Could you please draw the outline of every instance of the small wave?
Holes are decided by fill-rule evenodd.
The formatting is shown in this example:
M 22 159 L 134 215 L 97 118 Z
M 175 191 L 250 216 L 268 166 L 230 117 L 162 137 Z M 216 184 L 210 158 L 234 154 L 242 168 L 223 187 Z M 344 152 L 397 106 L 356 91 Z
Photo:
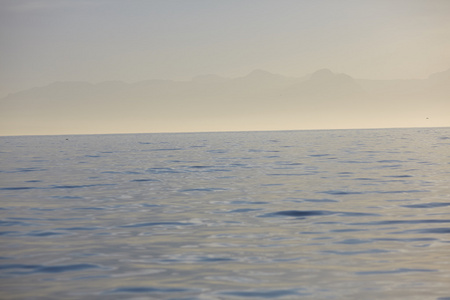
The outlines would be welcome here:
M 367 271 L 357 272 L 354 274 L 359 275 L 371 275 L 390 274 L 404 273 L 417 272 L 435 272 L 438 270 L 430 269 L 418 269 L 402 268 L 398 268 L 400 269 L 392 270 L 387 270 L 371 271 Z
M 146 223 L 139 223 L 126 225 L 120 226 L 118 227 L 125 228 L 135 228 L 153 226 L 182 226 L 195 225 L 192 223 L 174 222 L 150 222 Z
M 370 222 L 352 223 L 348 224 L 350 225 L 365 226 L 372 226 L 387 225 L 408 224 L 417 224 L 428 223 L 426 224 L 435 223 L 450 223 L 450 220 L 446 220 L 428 219 L 422 219 L 418 220 L 387 220 Z
M 132 171 L 103 171 L 99 173 L 104 174 L 125 174 L 129 175 L 127 174 L 138 175 L 143 174 L 142 172 Z
M 250 297 L 255 298 L 253 297 L 266 298 L 276 298 L 288 296 L 300 296 L 311 295 L 308 293 L 299 292 L 304 289 L 294 289 L 274 290 L 270 290 L 260 289 L 262 290 L 238 291 L 229 291 L 219 292 L 219 294 L 240 297 L 246 297 L 244 298 Z
M 192 292 L 196 291 L 192 289 L 180 288 L 165 288 L 145 287 L 121 287 L 106 292 L 104 292 L 108 294 L 113 293 L 173 293 L 188 292 Z
M 404 161 L 398 160 L 380 160 L 376 162 L 380 163 L 401 163 Z
M 330 191 L 323 191 L 319 193 L 323 193 L 333 195 L 347 195 L 360 194 L 364 194 L 364 192 L 350 191 L 333 190 L 328 190 Z
M 181 171 L 170 168 L 150 168 L 146 170 L 146 172 L 154 174 L 174 173 L 180 173 Z
M 158 260 L 159 263 L 165 263 L 169 264 L 176 263 L 218 263 L 235 261 L 235 259 L 228 257 L 219 256 L 211 255 L 202 256 L 196 255 L 171 255 L 167 257 L 168 258 Z
M 340 215 L 352 217 L 356 217 L 371 216 L 380 216 L 379 214 L 371 213 L 354 212 L 339 212 Z
M 67 235 L 68 233 L 52 231 L 32 231 L 27 233 L 26 232 L 25 236 L 40 237 L 47 237 L 54 236 Z
M 342 233 L 355 232 L 368 231 L 368 229 L 337 229 L 333 230 L 330 230 L 330 232 L 337 233 Z
M 394 164 L 392 165 L 383 165 L 379 167 L 381 168 L 399 168 L 403 166 L 400 164 Z
M 195 188 L 193 189 L 183 189 L 179 191 L 182 192 L 211 192 L 220 191 L 224 191 L 227 189 L 221 188 Z
M 259 216 L 262 217 L 276 217 L 280 216 L 295 217 L 300 217 L 319 216 L 335 214 L 334 212 L 320 210 L 314 211 L 306 211 L 290 210 L 288 211 L 280 211 L 266 214 Z
M 190 172 L 230 172 L 231 170 L 223 168 L 219 168 L 212 166 L 202 166 L 198 165 L 200 166 L 191 166 L 187 167 L 187 171 Z
M 81 264 L 63 265 L 49 266 L 37 265 L 15 264 L 8 264 L 4 265 L 0 265 L 0 270 L 23 270 L 21 271 L 16 271 L 12 274 L 21 274 L 21 275 L 37 273 L 60 273 L 64 272 L 77 271 L 96 268 L 94 269 L 102 268 L 101 266 L 92 264 Z M 22 271 L 27 270 L 29 271 Z
M 87 184 L 85 185 L 55 185 L 47 187 L 32 187 L 28 186 L 20 187 L 4 187 L 0 188 L 0 190 L 21 190 L 40 189 L 66 189 L 83 188 L 87 188 L 101 186 L 112 186 L 117 184 Z
M 112 186 L 117 184 L 87 184 L 85 185 L 55 185 L 50 187 L 50 188 L 55 189 L 69 189 L 82 188 L 86 188 L 102 186 Z
M 328 254 L 342 255 L 344 256 L 351 255 L 349 256 L 364 254 L 372 254 L 387 253 L 391 252 L 391 251 L 383 249 L 367 249 L 369 250 L 357 251 L 335 251 L 333 250 L 321 251 L 321 253 Z
M 397 232 L 393 232 L 396 234 L 450 234 L 450 228 L 446 227 L 447 228 L 434 228 L 418 229 L 408 230 Z
M 18 231 L 2 231 L 1 233 L 0 231 L 0 236 L 15 236 L 20 235 L 20 232 Z
M 232 201 L 231 204 L 242 205 L 261 205 L 268 204 L 268 202 L 258 201 L 247 201 L 235 200 L 237 201 Z
M 206 152 L 210 153 L 219 154 L 224 154 L 228 152 L 228 150 L 220 149 L 214 149 L 212 150 L 207 150 Z
M 157 182 L 160 180 L 154 179 L 133 179 L 135 180 L 131 180 L 131 182 Z
M 394 190 L 392 191 L 377 191 L 374 193 L 387 194 L 391 194 L 408 193 L 417 193 L 430 192 L 427 190 Z
M 249 149 L 248 152 L 253 153 L 266 153 L 273 152 L 277 153 L 275 152 L 281 152 L 277 150 L 272 150 L 256 149 Z
M 438 240 L 435 238 L 377 238 L 373 240 L 375 241 L 379 241 L 396 242 L 428 242 L 434 241 Z
M 101 227 L 84 227 L 80 226 L 82 227 L 76 227 L 60 228 L 55 228 L 55 230 L 59 230 L 76 231 L 88 231 L 92 230 L 105 229 Z
M 0 226 L 36 226 L 36 224 L 24 222 L 16 220 L 0 220 Z
M 301 211 L 295 210 L 290 210 L 288 211 L 282 211 L 269 213 L 259 216 L 260 217 L 276 217 L 280 216 L 295 217 L 302 217 L 317 216 L 336 215 L 352 217 L 354 216 L 358 217 L 365 216 L 379 216 L 376 214 L 371 213 L 349 212 L 330 211 L 322 210 Z
M 182 148 L 161 148 L 159 149 L 150 149 L 145 151 L 174 151 L 185 150 Z
M 59 209 L 55 208 L 56 209 L 48 208 L 29 208 L 29 210 L 34 211 L 32 210 L 37 211 L 56 211 Z M 62 199 L 64 198 L 59 198 Z M 53 196 L 52 198 L 54 198 Z
M 262 209 L 255 209 L 247 208 L 243 208 L 241 209 L 237 209 L 224 212 L 227 213 L 244 213 L 256 211 L 260 211 Z
M 213 166 L 203 165 L 196 165 L 192 166 L 189 166 L 189 168 L 196 169 L 202 169 L 213 168 Z
M 280 173 L 266 174 L 269 176 L 306 176 L 313 175 L 317 174 L 312 172 L 310 173 Z
M 105 210 L 105 208 L 101 207 L 79 207 L 75 208 L 71 208 L 71 210 Z
M 42 220 L 44 219 L 32 217 L 11 217 L 7 219 L 12 220 Z
M 405 205 L 402 207 L 413 208 L 428 208 L 443 207 L 450 206 L 450 202 L 432 202 L 428 203 L 418 204 L 409 205 Z
M 383 194 L 393 194 L 412 193 L 417 193 L 430 192 L 427 190 L 402 190 L 382 191 L 368 191 L 366 192 L 352 191 L 332 190 L 327 190 L 329 191 L 321 191 L 318 193 L 323 193 L 333 195 L 351 195 L 366 194 L 370 193 Z
M 363 244 L 370 243 L 374 242 L 372 240 L 368 240 L 360 239 L 352 238 L 354 239 L 347 239 L 340 241 L 334 243 L 337 244 L 347 244 L 352 245 Z
M 10 172 L 12 173 L 15 173 L 30 172 L 47 171 L 47 169 L 34 167 L 29 167 L 31 168 L 19 168 L 14 171 Z
M 339 202 L 338 200 L 326 199 L 303 199 L 303 201 L 309 202 L 326 203 L 330 203 Z
M 0 190 L 6 190 L 4 191 L 13 190 L 22 190 L 37 189 L 37 187 L 31 187 L 27 186 L 25 187 L 4 187 L 0 188 Z
M 72 200 L 79 199 L 83 199 L 83 197 L 75 196 L 53 196 L 50 198 L 57 199 L 63 199 Z
M 200 257 L 199 259 L 198 257 L 198 262 L 220 262 L 233 261 L 233 259 L 225 257 Z
M 143 203 L 139 205 L 143 206 L 141 207 L 164 207 L 167 205 L 152 204 Z

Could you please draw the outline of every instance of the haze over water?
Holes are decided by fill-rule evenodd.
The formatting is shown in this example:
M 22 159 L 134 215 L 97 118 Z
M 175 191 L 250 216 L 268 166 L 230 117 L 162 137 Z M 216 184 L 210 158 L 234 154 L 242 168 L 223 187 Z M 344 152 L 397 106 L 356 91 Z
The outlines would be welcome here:
M 450 103 L 450 2 L 446 0 L 293 1 L 289 0 L 172 1 L 70 0 L 5 0 L 0 3 L 0 52 L 3 58 L 0 73 L 0 135 L 25 135 L 223 131 L 282 130 L 353 128 L 430 127 L 449 127 Z
M 450 0 L 319 0 L 315 1 L 275 0 L 180 1 L 176 0 L 2 0 L 0 10 L 0 299 L 215 299 L 402 299 L 449 300 L 450 166 Z
M 315 299 L 449 299 L 450 200 L 450 128 L 416 128 L 409 129 L 345 130 L 168 134 L 1 137 L 0 208 L 1 229 L 0 280 L 1 299 Z

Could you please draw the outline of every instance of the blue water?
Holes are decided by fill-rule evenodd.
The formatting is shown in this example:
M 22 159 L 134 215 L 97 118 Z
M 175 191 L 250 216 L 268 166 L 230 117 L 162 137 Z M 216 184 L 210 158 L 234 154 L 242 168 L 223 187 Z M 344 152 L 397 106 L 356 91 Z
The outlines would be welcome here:
M 153 134 L 10 137 L 0 137 L 0 242 L 0 299 L 342 299 L 450 299 L 450 128 L 403 129 L 214 133 Z

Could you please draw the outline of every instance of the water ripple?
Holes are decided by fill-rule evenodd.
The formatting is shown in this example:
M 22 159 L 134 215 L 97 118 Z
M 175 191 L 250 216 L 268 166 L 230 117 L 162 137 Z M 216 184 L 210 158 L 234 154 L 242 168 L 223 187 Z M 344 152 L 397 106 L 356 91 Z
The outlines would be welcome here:
M 328 254 L 332 254 L 345 256 L 349 256 L 365 254 L 373 254 L 388 253 L 393 251 L 382 249 L 367 249 L 369 250 L 355 251 L 342 251 L 334 250 L 322 251 L 322 253 Z
M 182 226 L 195 225 L 192 223 L 174 222 L 149 222 L 147 223 L 139 223 L 126 225 L 120 226 L 118 227 L 125 228 L 137 228 L 141 227 L 158 226 Z
M 448 228 L 434 228 L 418 229 L 406 230 L 404 231 L 394 232 L 394 234 L 450 234 L 450 227 L 446 227 Z M 450 222 L 450 220 L 447 221 Z
M 374 216 L 379 216 L 376 214 L 371 213 L 351 212 L 330 211 L 322 210 L 299 211 L 297 210 L 290 210 L 286 211 L 281 211 L 269 213 L 262 215 L 259 216 L 262 217 L 276 217 L 280 216 L 295 217 L 300 217 L 319 216 L 334 215 L 338 215 L 346 217 L 351 217 Z
M 418 204 L 409 205 L 405 205 L 402 207 L 413 208 L 430 208 L 443 207 L 450 206 L 450 202 L 432 202 L 428 203 Z
M 192 189 L 183 189 L 179 191 L 182 192 L 213 192 L 220 191 L 224 191 L 227 189 L 221 188 L 194 188 Z
M 388 220 L 378 221 L 368 222 L 350 223 L 347 225 L 368 226 L 391 225 L 410 224 L 422 224 L 443 223 L 450 223 L 450 220 L 429 219 L 420 219 L 416 220 Z
M 346 191 L 334 190 L 330 190 L 328 191 L 323 191 L 320 193 L 324 193 L 332 195 L 343 195 L 364 194 L 364 192 L 352 191 Z
M 365 299 L 421 298 L 431 300 L 449 300 L 448 287 L 450 268 L 447 249 L 450 244 L 449 155 L 448 146 L 449 128 L 350 130 L 313 131 L 72 136 L 69 143 L 59 136 L 19 137 L 0 137 L 2 163 L 0 192 L 2 206 L 0 210 L 0 277 L 4 282 L 1 294 L 6 299 L 57 299 L 86 298 L 186 300 L 203 299 Z
M 131 182 L 157 182 L 160 180 L 154 179 L 133 179 L 135 180 L 131 180 Z
M 190 292 L 194 292 L 197 291 L 193 289 L 181 288 L 167 288 L 145 287 L 133 287 L 129 286 L 131 287 L 122 287 L 111 290 L 106 292 L 107 294 L 124 293 L 175 293 Z
M 89 269 L 101 269 L 102 267 L 98 265 L 92 264 L 83 264 L 61 265 L 49 266 L 37 265 L 15 264 L 5 264 L 0 266 L 0 270 L 23 270 L 21 271 L 16 271 L 12 274 L 18 274 L 23 275 L 37 273 L 58 273 L 76 271 L 84 270 Z M 28 271 L 22 271 L 26 269 Z
M 391 274 L 405 273 L 418 272 L 436 272 L 439 270 L 429 269 L 421 269 L 403 268 L 398 268 L 400 269 L 390 270 L 385 270 L 371 271 L 367 271 L 355 272 L 356 275 L 372 275 Z
M 221 295 L 237 296 L 235 297 L 248 298 L 248 297 L 255 298 L 277 298 L 287 296 L 301 296 L 310 295 L 309 293 L 299 292 L 305 289 L 301 289 L 295 288 L 296 289 L 273 290 L 261 289 L 257 290 L 241 291 L 226 291 L 218 293 Z
M 40 189 L 69 189 L 84 188 L 88 188 L 102 186 L 113 186 L 117 184 L 108 184 L 104 183 L 106 184 L 94 184 L 74 185 L 54 185 L 47 187 L 36 187 L 32 186 L 14 187 L 4 187 L 0 188 L 0 190 L 21 190 Z

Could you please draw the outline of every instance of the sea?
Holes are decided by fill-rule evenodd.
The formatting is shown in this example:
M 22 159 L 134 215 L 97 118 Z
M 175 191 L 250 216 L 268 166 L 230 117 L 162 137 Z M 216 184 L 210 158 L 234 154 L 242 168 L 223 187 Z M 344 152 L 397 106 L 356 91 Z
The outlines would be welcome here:
M 170 299 L 174 300 L 215 299 L 391 299 L 450 300 L 450 128 L 401 128 L 395 129 L 311 130 L 299 131 L 135 134 L 0 137 L 0 299 Z

